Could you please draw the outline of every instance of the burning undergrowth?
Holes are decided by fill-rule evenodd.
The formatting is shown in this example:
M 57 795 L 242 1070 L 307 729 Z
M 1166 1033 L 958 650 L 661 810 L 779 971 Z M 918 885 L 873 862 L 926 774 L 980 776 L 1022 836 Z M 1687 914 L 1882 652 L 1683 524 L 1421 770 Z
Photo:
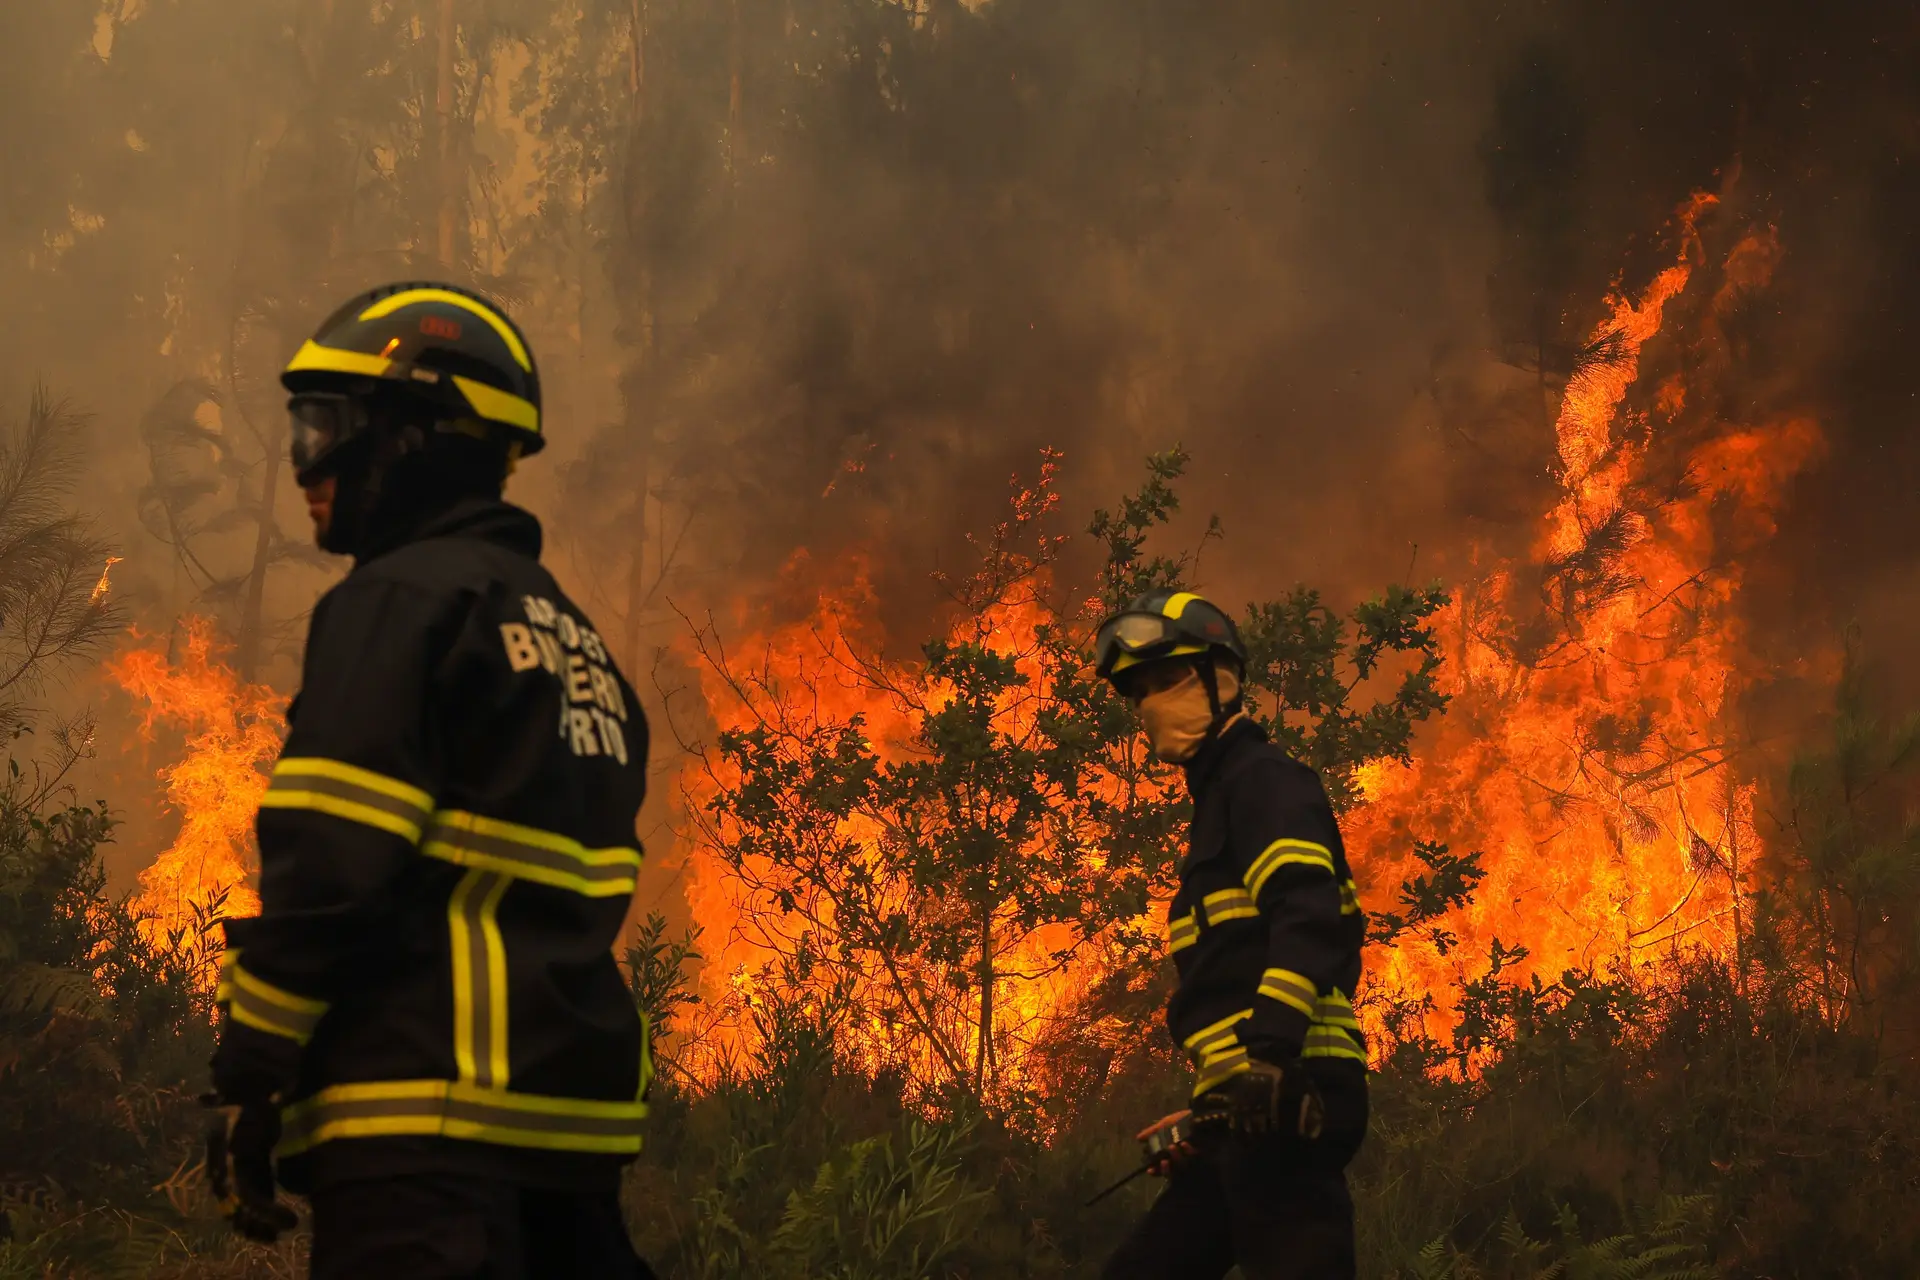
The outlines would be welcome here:
M 1674 214 L 1667 263 L 1642 287 L 1615 286 L 1576 361 L 1556 417 L 1557 493 L 1524 557 L 1476 556 L 1473 576 L 1443 592 L 1389 594 L 1378 608 L 1403 610 L 1387 631 L 1362 608 L 1349 630 L 1309 592 L 1249 614 L 1249 628 L 1289 626 L 1252 680 L 1274 695 L 1275 730 L 1316 759 L 1340 799 L 1364 901 L 1402 927 L 1372 955 L 1372 1025 L 1444 1035 L 1458 1020 L 1448 993 L 1492 970 L 1508 979 L 1618 973 L 1692 949 L 1732 957 L 1765 854 L 1754 820 L 1757 766 L 1740 729 L 1741 695 L 1773 677 L 1747 645 L 1739 597 L 1747 564 L 1765 546 L 1789 481 L 1818 454 L 1821 433 L 1805 419 L 1747 421 L 1728 411 L 1741 370 L 1734 325 L 1767 287 L 1783 249 L 1771 228 L 1715 228 L 1716 197 L 1696 194 Z M 789 576 L 828 581 L 810 618 L 723 644 L 712 625 L 698 627 L 691 656 L 717 737 L 686 777 L 693 916 L 707 938 L 701 1052 L 723 1057 L 753 1044 L 754 1006 L 775 989 L 836 1011 L 854 1061 L 1002 1097 L 1038 1082 L 1034 1043 L 1104 980 L 1142 972 L 1172 880 L 1181 827 L 1178 780 L 1137 756 L 1126 715 L 1085 672 L 1083 643 L 1093 613 L 1053 584 L 1059 540 L 1038 531 L 1052 498 L 1025 489 L 954 601 L 953 621 L 915 662 L 888 661 L 862 563 L 792 561 Z M 1333 734 L 1386 671 L 1403 682 L 1377 705 L 1400 717 L 1400 738 Z M 1398 642 L 1317 685 L 1290 669 L 1321 641 L 1349 663 L 1385 633 Z M 1412 749 L 1404 733 L 1443 704 L 1448 710 Z M 1453 878 L 1439 915 L 1429 898 L 1436 876 Z

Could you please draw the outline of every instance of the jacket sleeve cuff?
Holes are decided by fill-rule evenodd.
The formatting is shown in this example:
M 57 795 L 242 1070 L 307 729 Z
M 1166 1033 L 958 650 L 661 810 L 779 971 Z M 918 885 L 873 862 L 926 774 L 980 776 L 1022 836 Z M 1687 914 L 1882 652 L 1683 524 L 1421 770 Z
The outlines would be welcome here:
M 246 1104 L 286 1097 L 292 1092 L 298 1077 L 301 1047 L 290 1039 L 261 1031 L 229 1018 L 223 1022 L 217 1046 L 210 1064 L 213 1089 L 225 1102 Z
M 1270 968 L 1263 975 L 1253 1009 L 1241 1037 L 1252 1056 L 1267 1061 L 1286 1061 L 1300 1055 L 1317 1001 L 1317 990 L 1310 980 L 1289 970 Z
M 245 1026 L 257 1032 L 291 1041 L 297 1047 L 306 1045 L 329 1006 L 327 1002 L 291 992 L 266 981 L 248 970 L 242 962 L 240 948 L 229 948 L 223 957 L 215 1001 L 225 1006 L 229 1023 Z

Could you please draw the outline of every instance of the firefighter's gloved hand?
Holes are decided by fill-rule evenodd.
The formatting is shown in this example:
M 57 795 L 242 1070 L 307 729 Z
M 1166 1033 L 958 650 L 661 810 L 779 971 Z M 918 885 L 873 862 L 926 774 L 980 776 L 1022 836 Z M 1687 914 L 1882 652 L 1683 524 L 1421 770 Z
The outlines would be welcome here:
M 1225 1123 L 1237 1132 L 1252 1136 L 1288 1134 L 1307 1140 L 1318 1139 L 1324 1126 L 1324 1107 L 1316 1086 L 1297 1060 L 1282 1065 L 1252 1059 L 1247 1070 L 1236 1074 L 1195 1100 L 1195 1120 L 1209 1119 Z
M 267 1097 L 236 1103 L 219 1094 L 202 1096 L 201 1103 L 221 1112 L 210 1124 L 206 1142 L 206 1165 L 210 1187 L 221 1213 L 241 1236 L 263 1243 L 271 1243 L 297 1223 L 295 1212 L 277 1200 L 272 1152 L 281 1134 L 278 1104 Z

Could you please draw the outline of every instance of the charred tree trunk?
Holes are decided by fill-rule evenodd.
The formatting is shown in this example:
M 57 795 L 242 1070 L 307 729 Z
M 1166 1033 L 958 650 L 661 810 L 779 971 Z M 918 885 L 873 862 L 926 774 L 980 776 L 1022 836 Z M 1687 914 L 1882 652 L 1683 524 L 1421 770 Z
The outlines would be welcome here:
M 646 388 L 654 360 L 653 272 L 647 249 L 644 186 L 646 111 L 646 48 L 648 12 L 646 0 L 630 0 L 631 39 L 629 64 L 631 103 L 630 139 L 624 175 L 627 261 L 634 278 L 632 287 L 615 290 L 623 300 L 624 324 L 632 353 L 622 380 L 627 435 L 632 453 L 634 509 L 623 642 L 624 655 L 631 671 L 640 670 L 642 617 L 647 596 L 647 514 L 650 488 L 651 422 L 645 406 Z
M 273 537 L 276 527 L 274 511 L 279 475 L 279 435 L 269 436 L 274 445 L 266 451 L 261 464 L 264 472 L 261 480 L 259 502 L 255 515 L 257 530 L 256 542 L 242 618 L 236 665 L 239 678 L 249 682 L 253 680 L 259 663 L 263 622 L 264 589 L 272 561 Z
M 981 990 L 976 1052 L 975 1092 L 983 1097 L 992 1074 L 993 1060 L 993 1031 L 995 1015 L 996 978 L 993 949 L 992 907 L 990 903 L 982 909 L 979 928 L 980 964 L 978 978 Z
M 438 194 L 436 252 L 437 259 L 444 267 L 453 265 L 458 202 L 452 135 L 456 31 L 454 0 L 439 0 L 436 108 Z

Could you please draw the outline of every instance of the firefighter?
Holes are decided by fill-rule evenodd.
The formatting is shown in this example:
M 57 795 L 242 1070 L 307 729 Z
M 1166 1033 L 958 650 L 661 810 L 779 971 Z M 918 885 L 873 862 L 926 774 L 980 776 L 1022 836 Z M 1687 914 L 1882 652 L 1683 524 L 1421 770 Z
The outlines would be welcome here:
M 650 1074 L 646 1031 L 611 951 L 635 888 L 648 733 L 640 707 L 601 635 L 540 564 L 541 525 L 501 496 L 513 464 L 543 447 L 539 378 L 525 337 L 495 304 L 456 287 L 408 283 L 368 291 L 332 315 L 286 366 L 294 467 L 323 549 L 353 558 L 350 572 L 316 604 L 285 745 L 258 810 L 261 914 L 228 921 L 218 1000 L 223 1013 L 209 1099 L 225 1117 L 208 1139 L 211 1182 L 236 1230 L 268 1241 L 294 1223 L 275 1182 L 309 1199 L 315 1280 L 650 1276 L 624 1230 L 617 1194 L 622 1167 L 638 1152 Z
M 1195 1066 L 1191 1106 L 1194 1137 L 1155 1166 L 1168 1185 L 1103 1270 L 1106 1280 L 1218 1280 L 1237 1264 L 1247 1280 L 1347 1280 L 1355 1275 L 1354 1230 L 1344 1170 L 1360 1145 L 1367 1123 L 1366 1047 L 1349 1002 L 1359 977 L 1364 923 L 1333 813 L 1317 773 L 1276 747 L 1244 709 L 1242 693 L 1247 654 L 1230 617 L 1190 591 L 1158 590 L 1141 596 L 1102 625 L 1096 641 L 1096 669 L 1133 705 L 1156 757 L 1183 766 L 1194 806 L 1189 847 L 1169 911 L 1169 940 L 1178 982 L 1167 1011 L 1168 1029 Z

